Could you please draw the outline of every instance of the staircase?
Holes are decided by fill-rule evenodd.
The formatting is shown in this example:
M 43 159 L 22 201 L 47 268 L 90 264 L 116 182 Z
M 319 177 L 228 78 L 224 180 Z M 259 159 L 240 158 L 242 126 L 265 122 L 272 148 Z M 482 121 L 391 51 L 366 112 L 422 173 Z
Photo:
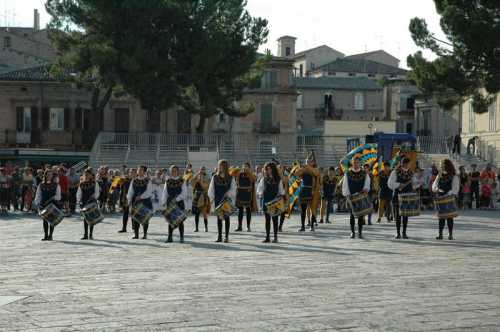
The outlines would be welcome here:
M 434 164 L 439 167 L 442 160 L 447 159 L 452 160 L 458 171 L 458 166 L 465 166 L 467 170 L 470 170 L 470 166 L 475 163 L 480 171 L 482 169 L 488 164 L 488 162 L 476 156 L 468 155 L 460 155 L 460 156 L 448 154 L 430 154 L 424 153 L 419 155 L 419 166 L 424 169 L 430 167 Z

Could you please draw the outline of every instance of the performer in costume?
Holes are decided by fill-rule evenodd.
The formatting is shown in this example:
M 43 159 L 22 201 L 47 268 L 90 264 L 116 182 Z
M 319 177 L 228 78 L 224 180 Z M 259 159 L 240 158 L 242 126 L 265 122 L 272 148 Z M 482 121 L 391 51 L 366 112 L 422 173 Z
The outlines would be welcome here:
M 252 172 L 251 164 L 247 162 L 242 166 L 242 171 L 238 173 L 235 177 L 237 189 L 236 198 L 236 205 L 238 208 L 238 228 L 236 229 L 237 233 L 242 231 L 242 225 L 244 212 L 246 212 L 247 230 L 249 233 L 251 230 L 251 224 L 252 212 L 256 212 L 257 208 L 255 187 L 257 178 Z
M 418 187 L 416 178 L 413 171 L 409 168 L 410 164 L 410 159 L 406 157 L 403 157 L 399 167 L 392 171 L 388 181 L 388 186 L 393 192 L 393 205 L 394 215 L 396 222 L 396 226 L 397 232 L 396 239 L 401 239 L 401 222 L 403 226 L 403 239 L 408 239 L 407 233 L 408 217 L 400 215 L 399 194 L 410 193 L 414 193 Z
M 69 184 L 69 204 L 70 212 L 71 214 L 75 213 L 76 207 L 76 197 L 80 181 L 80 178 L 76 172 L 76 171 L 73 167 L 71 168 L 70 169 L 68 178 Z
M 184 172 L 183 179 L 186 186 L 186 196 L 184 201 L 185 207 L 188 212 L 192 212 L 193 198 L 193 189 L 191 185 L 193 176 L 192 164 L 188 163 Z
M 288 182 L 289 180 L 289 174 L 290 170 L 286 167 L 280 164 L 278 166 L 278 170 L 280 173 L 284 190 L 285 194 L 284 195 L 285 204 L 288 205 L 289 203 L 289 192 L 288 194 L 289 186 Z M 286 211 L 285 211 L 280 215 L 280 219 L 278 231 L 282 233 L 282 230 L 286 215 Z
M 38 185 L 36 192 L 34 204 L 37 206 L 39 210 L 42 210 L 51 203 L 57 203 L 61 198 L 61 191 L 60 186 L 54 181 L 54 173 L 50 170 L 45 170 L 43 178 L 42 183 Z M 52 241 L 54 228 L 53 226 L 50 226 L 48 222 L 43 220 L 44 237 L 41 241 Z
M 344 197 L 348 198 L 353 195 L 362 192 L 368 193 L 370 189 L 370 178 L 366 172 L 360 167 L 360 159 L 357 157 L 353 157 L 351 161 L 352 167 L 346 172 L 342 181 L 342 193 Z M 351 209 L 350 220 L 351 234 L 351 238 L 355 238 L 355 218 Z M 358 217 L 358 236 L 361 240 L 363 237 L 362 232 L 364 221 L 364 217 Z
M 305 223 L 307 211 L 309 209 L 312 219 L 310 225 L 310 230 L 313 231 L 316 223 L 316 217 L 315 210 L 317 207 L 317 202 L 313 201 L 316 199 L 316 191 L 319 195 L 320 181 L 320 177 L 319 170 L 315 167 L 315 163 L 313 155 L 310 155 L 306 162 L 306 166 L 302 167 L 295 172 L 295 175 L 302 179 L 301 190 L 299 196 L 299 200 L 301 211 L 301 228 L 298 230 L 301 232 L 305 231 Z
M 335 168 L 331 166 L 328 170 L 327 174 L 323 177 L 322 182 L 322 191 L 321 212 L 321 216 L 320 223 L 323 223 L 325 214 L 326 214 L 326 223 L 331 223 L 329 219 L 331 211 L 333 210 L 333 204 L 335 189 L 337 182 L 336 183 Z
M 31 211 L 32 207 L 33 196 L 34 179 L 31 167 L 27 167 L 23 173 L 22 177 L 21 188 L 22 186 L 21 203 L 21 211 L 23 211 L 25 207 L 27 212 Z
M 456 197 L 458 194 L 460 185 L 460 181 L 456 173 L 455 168 L 453 164 L 450 159 L 444 159 L 441 165 L 441 172 L 436 178 L 432 186 L 432 191 L 438 196 L 449 195 L 453 195 Z M 448 238 L 449 240 L 453 240 L 453 236 L 454 220 L 455 219 L 451 218 L 445 219 L 439 219 L 439 235 L 435 238 L 438 240 L 443 240 L 443 231 L 445 226 L 445 222 L 447 223 L 449 235 Z
M 147 166 L 140 166 L 138 169 L 137 176 L 132 182 L 130 186 L 128 191 L 127 198 L 128 206 L 132 207 L 140 203 L 145 204 L 143 205 L 152 210 L 153 210 L 152 201 L 151 202 L 152 192 L 151 180 L 147 176 Z M 134 235 L 133 239 L 139 239 L 139 232 L 140 224 L 136 222 L 133 222 Z M 147 239 L 147 233 L 149 222 L 145 222 L 143 225 L 143 239 Z
M 162 206 L 167 206 L 173 201 L 175 201 L 177 205 L 181 210 L 185 210 L 184 200 L 187 194 L 187 190 L 186 185 L 182 177 L 180 176 L 178 167 L 173 164 L 170 168 L 170 177 L 167 178 L 164 188 L 162 198 Z M 178 226 L 180 237 L 180 242 L 183 243 L 184 241 L 184 223 L 180 223 Z M 168 243 L 173 242 L 173 228 L 169 223 L 168 230 L 168 237 L 166 241 Z
M 192 211 L 195 217 L 195 232 L 199 232 L 199 220 L 200 214 L 203 214 L 205 230 L 205 232 L 208 232 L 208 215 L 210 211 L 210 200 L 208 196 L 209 181 L 208 181 L 206 173 L 206 169 L 203 165 L 199 172 L 192 180 L 193 196 Z
M 7 171 L 4 167 L 0 167 L 0 212 L 3 214 L 7 214 L 10 208 L 11 193 L 12 181 L 11 177 L 8 175 Z
M 98 200 L 99 206 L 100 209 L 104 212 L 106 209 L 107 198 L 109 189 L 108 171 L 106 167 L 105 166 L 101 166 L 98 170 L 97 181 L 99 185 L 100 189 L 100 196 Z
M 96 202 L 99 197 L 99 186 L 94 179 L 92 169 L 88 168 L 84 172 L 83 176 L 79 184 L 76 196 L 77 205 L 80 205 L 80 209 L 84 207 L 88 204 L 92 202 Z M 81 240 L 93 239 L 93 233 L 94 225 L 89 225 L 85 217 L 83 221 L 84 227 L 84 235 Z M 90 227 L 90 233 L 88 232 Z
M 480 175 L 481 173 L 477 170 L 477 166 L 476 164 L 472 164 L 471 166 L 471 170 L 469 178 L 470 178 L 471 194 L 472 194 L 471 201 L 475 201 L 476 209 L 479 209 L 480 205 Z
M 121 180 L 119 185 L 120 187 L 120 203 L 122 210 L 123 215 L 122 218 L 122 228 L 118 233 L 127 233 L 127 225 L 129 217 L 130 209 L 127 197 L 131 182 L 135 178 L 137 174 L 136 169 L 130 169 L 129 171 L 125 170 L 124 176 Z
M 229 174 L 229 169 L 228 164 L 226 160 L 220 160 L 218 163 L 217 172 L 212 178 L 209 187 L 208 195 L 210 199 L 213 203 L 215 208 L 216 207 L 223 202 L 224 198 L 228 198 L 234 202 L 235 194 L 235 187 L 233 179 Z M 229 233 L 230 227 L 230 219 L 228 215 L 223 217 L 225 224 L 225 237 L 224 242 L 228 242 Z M 222 242 L 222 219 L 218 214 L 217 218 L 218 236 L 216 242 Z
M 389 188 L 388 183 L 389 178 L 391 173 L 391 167 L 389 162 L 384 162 L 384 166 L 382 170 L 378 173 L 379 181 L 379 190 L 378 195 L 379 203 L 378 218 L 377 222 L 380 223 L 383 216 L 385 215 L 387 219 L 387 223 L 392 221 L 392 213 L 391 202 L 393 195 L 393 191 Z
M 284 191 L 282 180 L 275 163 L 271 162 L 272 163 L 268 163 L 264 166 L 265 176 L 261 180 L 258 185 L 257 192 L 263 197 L 265 218 L 266 238 L 263 242 L 268 244 L 270 240 L 271 219 L 272 219 L 274 236 L 273 243 L 278 243 L 278 216 L 271 216 L 267 211 L 266 204 L 272 201 L 277 198 L 284 196 L 285 192 Z

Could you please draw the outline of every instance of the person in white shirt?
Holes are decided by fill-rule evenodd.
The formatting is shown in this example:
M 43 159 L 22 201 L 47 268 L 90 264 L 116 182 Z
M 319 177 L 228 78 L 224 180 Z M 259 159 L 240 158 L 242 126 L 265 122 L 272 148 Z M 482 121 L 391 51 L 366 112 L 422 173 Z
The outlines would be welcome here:
M 168 206 L 173 201 L 175 201 L 180 210 L 185 210 L 185 206 L 184 201 L 187 195 L 187 189 L 186 184 L 182 177 L 179 174 L 179 170 L 177 166 L 173 165 L 170 169 L 170 176 L 168 177 L 164 186 L 162 198 L 162 206 Z M 174 229 L 169 222 L 168 231 L 168 237 L 166 241 L 168 243 L 173 242 L 173 231 Z M 180 242 L 183 243 L 184 241 L 184 224 L 182 221 L 178 226 L 180 237 Z
M 460 182 L 453 164 L 450 159 L 446 159 L 442 161 L 441 167 L 441 171 L 436 178 L 432 185 L 432 191 L 438 196 L 447 196 L 452 195 L 457 196 L 459 192 Z M 448 239 L 453 241 L 454 218 L 450 217 L 446 219 L 449 234 Z M 439 235 L 435 238 L 438 240 L 443 240 L 443 232 L 445 225 L 445 219 L 440 217 L 439 222 Z
M 413 171 L 410 168 L 410 159 L 406 157 L 403 157 L 398 167 L 392 171 L 388 181 L 388 186 L 393 192 L 393 203 L 394 215 L 396 222 L 396 228 L 397 232 L 396 239 L 401 239 L 401 223 L 403 227 L 403 239 L 408 239 L 407 232 L 408 220 L 408 216 L 401 216 L 401 212 L 399 198 L 399 194 L 404 194 L 415 193 L 416 189 L 420 186 L 419 182 Z M 418 204 L 415 208 L 421 208 Z
M 225 199 L 229 199 L 234 205 L 236 193 L 236 187 L 234 183 L 233 177 L 229 175 L 229 166 L 227 160 L 220 160 L 218 163 L 217 172 L 212 178 L 209 187 L 208 195 L 215 208 L 219 206 Z M 224 241 L 225 243 L 229 242 L 230 217 L 227 215 L 221 216 L 217 214 L 218 237 L 216 242 L 222 242 L 222 219 L 224 219 L 225 225 L 225 237 Z
M 83 177 L 79 183 L 76 195 L 76 205 L 81 208 L 85 207 L 88 203 L 96 202 L 99 197 L 99 192 L 100 188 L 98 183 L 94 179 L 92 169 L 88 168 L 84 172 Z M 94 226 L 92 223 L 89 227 L 88 221 L 84 217 L 84 235 L 81 240 L 93 239 L 93 232 Z M 90 227 L 90 237 L 89 234 L 89 229 Z
M 368 193 L 371 185 L 370 178 L 366 172 L 360 167 L 360 161 L 359 157 L 354 157 L 351 162 L 353 166 L 345 173 L 342 184 L 342 195 L 348 199 L 353 195 L 361 192 Z M 351 238 L 355 239 L 355 218 L 351 210 L 350 218 L 351 234 Z M 364 222 L 364 217 L 358 217 L 358 228 L 359 238 L 363 239 L 362 231 Z
M 137 176 L 132 182 L 129 188 L 127 196 L 128 206 L 132 207 L 138 204 L 142 203 L 146 207 L 151 210 L 153 210 L 152 201 L 152 185 L 150 180 L 147 176 L 147 166 L 140 166 L 138 169 Z M 134 235 L 133 239 L 139 239 L 139 223 L 133 222 Z M 149 220 L 143 224 L 143 239 L 147 239 L 147 233 L 149 224 Z
M 282 180 L 275 163 L 271 162 L 266 164 L 264 167 L 265 176 L 259 181 L 257 188 L 257 193 L 263 197 L 263 206 L 265 217 L 266 239 L 262 242 L 267 243 L 271 242 L 270 239 L 271 220 L 272 218 L 274 236 L 273 243 L 278 243 L 278 230 L 279 226 L 278 223 L 279 215 L 273 216 L 270 215 L 267 210 L 267 204 L 272 201 L 285 195 Z
M 47 207 L 51 203 L 57 204 L 61 199 L 61 190 L 59 184 L 54 181 L 54 174 L 51 170 L 47 170 L 44 172 L 43 181 L 38 186 L 36 192 L 34 203 L 38 208 L 40 212 Z M 43 221 L 44 237 L 41 241 L 52 241 L 53 236 L 54 226 L 50 226 L 48 222 L 45 220 Z

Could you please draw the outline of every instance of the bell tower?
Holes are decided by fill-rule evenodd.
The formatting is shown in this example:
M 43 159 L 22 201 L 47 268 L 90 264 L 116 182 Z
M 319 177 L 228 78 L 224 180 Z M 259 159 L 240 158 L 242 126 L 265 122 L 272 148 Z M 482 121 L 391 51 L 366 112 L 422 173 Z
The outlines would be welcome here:
M 295 55 L 295 42 L 297 38 L 290 36 L 283 36 L 278 39 L 278 57 L 291 57 Z

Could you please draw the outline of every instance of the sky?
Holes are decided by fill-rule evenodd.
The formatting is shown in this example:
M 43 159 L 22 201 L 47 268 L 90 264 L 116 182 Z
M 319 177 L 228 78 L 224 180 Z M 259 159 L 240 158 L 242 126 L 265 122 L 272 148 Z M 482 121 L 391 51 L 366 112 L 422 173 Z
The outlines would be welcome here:
M 277 39 L 284 35 L 291 35 L 297 38 L 296 50 L 297 52 L 325 44 L 347 55 L 376 50 L 383 49 L 400 59 L 402 67 L 406 67 L 406 57 L 419 50 L 411 38 L 408 27 L 411 18 L 418 17 L 426 19 L 430 30 L 435 32 L 437 36 L 443 38 L 433 0 L 248 0 L 248 10 L 254 16 L 266 18 L 269 22 L 269 35 L 267 43 L 261 47 L 261 52 L 269 48 L 274 55 L 277 51 Z M 45 0 L 0 0 L 0 26 L 33 26 L 33 9 L 38 8 L 41 14 L 41 24 L 42 28 L 50 19 L 44 8 Z M 432 54 L 424 51 L 424 55 L 433 58 Z

